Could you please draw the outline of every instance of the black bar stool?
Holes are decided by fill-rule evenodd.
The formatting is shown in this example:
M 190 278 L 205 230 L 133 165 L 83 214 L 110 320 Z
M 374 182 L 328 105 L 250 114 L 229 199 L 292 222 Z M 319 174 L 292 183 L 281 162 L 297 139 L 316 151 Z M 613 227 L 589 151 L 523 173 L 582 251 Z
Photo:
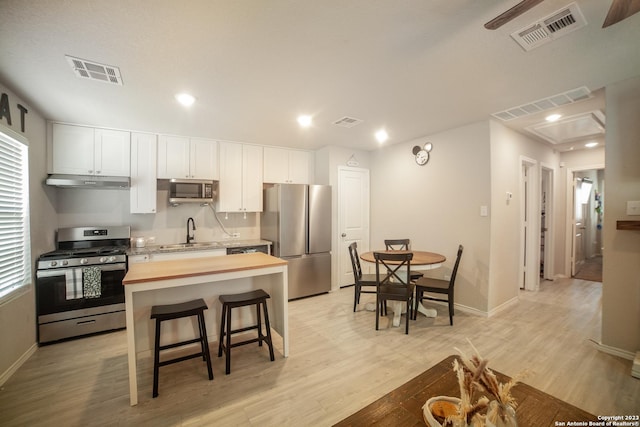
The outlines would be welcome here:
M 218 352 L 218 357 L 222 356 L 224 350 L 226 357 L 226 374 L 230 374 L 230 352 L 231 348 L 256 342 L 261 346 L 263 341 L 268 344 L 271 362 L 275 360 L 274 355 L 266 300 L 271 297 L 268 293 L 261 289 L 240 294 L 220 295 L 219 299 L 222 304 L 222 311 Z M 231 313 L 233 308 L 241 307 L 251 305 L 256 305 L 257 324 L 252 326 L 231 330 Z M 258 329 L 258 336 L 252 339 L 231 343 L 231 335 L 237 333 L 244 332 L 253 329 Z M 262 305 L 264 314 L 264 321 L 266 329 L 266 337 L 262 331 L 262 323 L 260 305 Z
M 209 381 L 213 379 L 213 375 L 203 311 L 208 308 L 203 298 L 176 304 L 151 306 L 151 318 L 156 320 L 154 363 L 153 398 L 158 397 L 158 385 L 159 367 L 175 363 L 202 356 L 207 365 Z M 161 322 L 191 316 L 197 316 L 199 328 L 199 337 L 197 338 L 170 344 L 160 346 Z M 201 344 L 201 352 L 159 362 L 159 357 L 160 351 L 181 346 L 198 342 Z

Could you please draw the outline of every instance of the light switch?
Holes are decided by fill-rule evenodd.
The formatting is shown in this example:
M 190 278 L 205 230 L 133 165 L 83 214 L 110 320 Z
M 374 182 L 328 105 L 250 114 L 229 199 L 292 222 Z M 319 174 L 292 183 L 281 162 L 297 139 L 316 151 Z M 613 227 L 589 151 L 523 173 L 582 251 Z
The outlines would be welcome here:
M 488 207 L 483 205 L 484 206 L 480 206 L 480 216 L 484 217 L 488 216 Z
M 626 214 L 629 215 L 640 215 L 640 201 L 627 201 L 627 207 Z

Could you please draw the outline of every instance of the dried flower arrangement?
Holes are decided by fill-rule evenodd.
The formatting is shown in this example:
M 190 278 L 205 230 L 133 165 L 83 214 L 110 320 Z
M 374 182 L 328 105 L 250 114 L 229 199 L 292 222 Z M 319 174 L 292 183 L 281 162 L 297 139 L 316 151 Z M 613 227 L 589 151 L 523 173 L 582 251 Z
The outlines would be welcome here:
M 457 427 L 472 426 L 479 427 L 500 425 L 505 426 L 516 426 L 515 411 L 517 403 L 511 394 L 512 389 L 524 374 L 520 374 L 506 383 L 500 383 L 493 372 L 488 367 L 488 361 L 482 358 L 476 348 L 469 342 L 475 354 L 468 358 L 463 352 L 456 348 L 460 354 L 461 364 L 456 359 L 453 364 L 453 368 L 456 373 L 460 390 L 460 403 L 457 409 L 457 413 L 446 418 L 442 427 Z M 476 390 L 486 395 L 473 402 L 473 397 Z M 491 397 L 491 401 L 487 396 Z

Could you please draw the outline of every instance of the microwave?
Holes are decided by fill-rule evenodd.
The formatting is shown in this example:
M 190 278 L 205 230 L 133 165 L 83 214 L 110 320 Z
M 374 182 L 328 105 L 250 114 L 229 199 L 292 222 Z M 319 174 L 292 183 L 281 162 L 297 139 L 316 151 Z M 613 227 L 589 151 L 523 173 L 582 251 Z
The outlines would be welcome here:
M 174 206 L 184 203 L 193 203 L 208 204 L 214 202 L 215 188 L 215 181 L 198 180 L 176 179 L 171 179 L 169 182 L 169 203 Z

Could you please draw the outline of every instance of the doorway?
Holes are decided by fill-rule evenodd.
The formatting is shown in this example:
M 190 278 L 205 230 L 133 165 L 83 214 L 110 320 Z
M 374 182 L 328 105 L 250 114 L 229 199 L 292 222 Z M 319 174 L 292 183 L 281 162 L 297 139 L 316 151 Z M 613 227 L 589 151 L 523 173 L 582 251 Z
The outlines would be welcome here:
M 578 279 L 602 282 L 602 236 L 604 189 L 604 169 L 588 169 L 573 172 L 573 202 L 571 266 L 571 277 Z
M 553 249 L 554 246 L 553 241 L 554 231 L 553 221 L 555 209 L 554 208 L 554 183 L 555 177 L 553 167 L 545 164 L 541 164 L 540 195 L 540 226 L 541 230 L 540 237 L 540 279 L 545 280 L 554 280 Z
M 585 263 L 602 264 L 602 228 L 604 217 L 603 209 L 605 193 L 604 164 L 594 164 L 575 168 L 568 168 L 566 176 L 566 214 L 565 261 L 564 270 L 567 277 L 581 278 L 579 271 Z M 590 275 L 590 279 L 585 280 L 601 281 L 602 268 L 596 265 L 594 275 Z M 590 192 L 582 188 L 583 178 L 591 182 Z M 582 274 L 586 274 L 587 270 L 583 270 Z M 583 199 L 587 203 L 582 203 Z

